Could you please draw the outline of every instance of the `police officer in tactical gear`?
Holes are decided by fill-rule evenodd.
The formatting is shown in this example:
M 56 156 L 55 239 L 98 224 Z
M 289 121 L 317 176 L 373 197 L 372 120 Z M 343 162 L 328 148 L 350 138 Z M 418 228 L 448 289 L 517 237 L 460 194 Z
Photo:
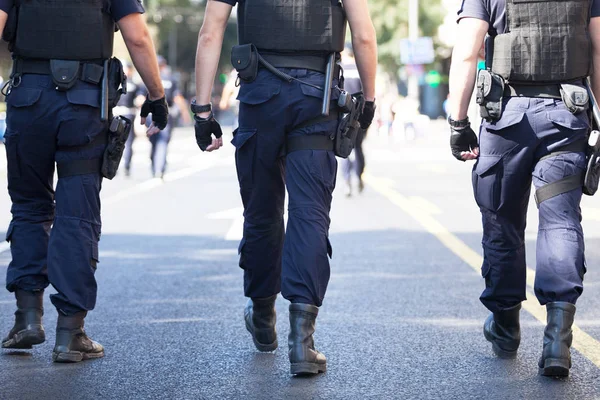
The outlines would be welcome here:
M 484 258 L 482 272 L 486 284 L 480 300 L 492 313 L 484 324 L 484 334 L 498 358 L 515 358 L 520 342 L 519 315 L 522 301 L 526 300 L 526 282 L 525 231 L 527 207 L 533 182 L 539 215 L 535 287 L 536 298 L 547 309 L 547 322 L 539 366 L 542 374 L 548 376 L 567 376 L 571 365 L 570 349 L 576 301 L 583 291 L 582 281 L 585 271 L 584 246 L 580 207 L 583 177 L 586 166 L 586 140 L 590 127 L 588 97 L 583 81 L 591 74 L 594 94 L 600 95 L 600 63 L 591 61 L 600 57 L 600 2 L 596 0 L 547 0 L 542 2 L 531 0 L 464 0 L 459 14 L 458 41 L 454 49 L 450 77 L 450 117 L 452 154 L 461 161 L 477 159 L 472 176 L 475 199 L 482 213 Z M 483 119 L 479 140 L 471 128 L 466 113 L 474 86 Z M 486 69 L 476 72 L 477 55 L 485 40 Z
M 249 300 L 244 313 L 246 326 L 258 351 L 274 351 L 277 347 L 275 301 L 279 291 L 289 302 L 290 333 L 288 342 L 291 374 L 315 374 L 326 371 L 326 357 L 315 349 L 313 338 L 316 318 L 324 297 L 330 274 L 328 257 L 332 250 L 328 239 L 329 215 L 337 168 L 332 137 L 336 136 L 340 112 L 337 103 L 340 92 L 339 67 L 327 61 L 337 59 L 344 46 L 346 17 L 349 23 L 366 104 L 359 120 L 366 129 L 373 119 L 376 60 L 376 37 L 365 0 L 308 0 L 300 3 L 271 0 L 209 0 L 199 38 L 196 63 L 196 98 L 191 110 L 196 114 L 196 139 L 201 150 L 212 151 L 222 146 L 221 130 L 211 111 L 210 99 L 222 44 L 223 33 L 233 6 L 237 3 L 239 45 L 232 50 L 232 64 L 238 71 L 241 85 L 238 97 L 240 101 L 239 124 L 232 141 L 236 149 L 236 164 L 245 217 L 243 238 L 239 246 L 240 266 L 244 271 L 244 291 Z M 284 202 L 286 186 L 289 194 L 288 223 L 284 231 Z M 325 94 L 331 94 L 331 102 L 323 101 Z M 326 76 L 333 77 L 333 85 L 325 80 Z
M 50 297 L 58 312 L 56 339 L 53 355 L 54 362 L 75 362 L 104 356 L 103 347 L 89 338 L 84 331 L 84 317 L 95 305 L 97 288 L 94 274 L 99 261 L 98 249 L 101 227 L 100 207 L 101 165 L 108 140 L 108 130 L 111 117 L 109 108 L 117 99 L 118 87 L 123 84 L 121 65 L 115 58 L 109 62 L 113 48 L 113 37 L 116 27 L 120 29 L 137 69 L 148 87 L 148 96 L 142 116 L 153 114 L 155 123 L 148 130 L 155 133 L 166 125 L 167 111 L 153 44 L 142 16 L 143 8 L 138 0 L 90 0 L 85 2 L 68 0 L 0 0 L 0 29 L 9 42 L 14 62 L 11 78 L 4 90 L 7 103 L 6 151 L 8 162 L 8 188 L 12 203 L 12 219 L 6 236 L 11 246 L 12 260 L 8 268 L 6 283 L 8 290 L 15 293 L 17 306 L 14 327 L 2 341 L 2 347 L 9 349 L 28 349 L 45 341 L 45 333 L 42 323 L 44 290 L 50 282 L 58 292 Z M 58 180 L 55 190 L 53 179 L 56 164 Z

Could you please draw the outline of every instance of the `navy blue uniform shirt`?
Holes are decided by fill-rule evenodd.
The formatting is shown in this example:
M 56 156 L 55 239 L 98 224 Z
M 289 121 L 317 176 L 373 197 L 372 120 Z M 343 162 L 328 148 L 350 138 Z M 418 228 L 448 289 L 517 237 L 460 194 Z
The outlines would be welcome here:
M 113 17 L 114 21 L 118 21 L 122 18 L 130 14 L 139 13 L 144 13 L 144 8 L 139 0 L 118 0 L 112 1 L 111 8 L 111 16 Z M 9 11 L 13 4 L 13 0 L 0 0 L 0 10 L 7 12 Z
M 226 3 L 231 5 L 234 6 L 235 6 L 237 2 L 238 4 L 238 0 L 216 0 L 218 1 Z M 240 0 L 242 1 L 244 0 Z
M 460 10 L 458 12 L 458 19 L 469 17 L 479 19 L 488 22 L 490 26 L 488 32 L 490 36 L 495 36 L 504 33 L 506 28 L 505 9 L 505 0 L 463 0 Z M 592 17 L 600 17 L 600 0 L 592 0 Z

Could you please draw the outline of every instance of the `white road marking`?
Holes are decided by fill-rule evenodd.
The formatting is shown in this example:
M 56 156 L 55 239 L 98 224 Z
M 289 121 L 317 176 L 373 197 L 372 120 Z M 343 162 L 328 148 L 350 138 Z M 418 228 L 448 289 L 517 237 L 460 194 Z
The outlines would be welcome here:
M 222 211 L 209 214 L 207 217 L 209 219 L 229 219 L 233 220 L 231 227 L 229 229 L 225 235 L 225 240 L 232 241 L 238 241 L 242 239 L 243 235 L 243 224 L 244 220 L 242 207 L 237 207 Z

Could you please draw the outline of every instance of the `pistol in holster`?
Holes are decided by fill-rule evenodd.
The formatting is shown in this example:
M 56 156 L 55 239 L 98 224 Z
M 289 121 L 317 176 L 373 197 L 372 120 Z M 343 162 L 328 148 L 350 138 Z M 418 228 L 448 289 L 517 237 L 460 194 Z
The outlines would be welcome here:
M 364 95 L 360 92 L 355 94 L 351 94 L 342 89 L 337 103 L 340 114 L 339 121 L 334 140 L 334 151 L 336 156 L 343 158 L 347 158 L 351 153 L 355 146 L 356 140 L 358 133 L 361 128 L 358 120 L 363 110 L 365 102 Z
M 122 116 L 119 116 L 112 118 L 108 133 L 108 144 L 104 153 L 101 171 L 102 175 L 108 179 L 113 179 L 116 175 L 131 128 L 132 123 L 129 119 Z

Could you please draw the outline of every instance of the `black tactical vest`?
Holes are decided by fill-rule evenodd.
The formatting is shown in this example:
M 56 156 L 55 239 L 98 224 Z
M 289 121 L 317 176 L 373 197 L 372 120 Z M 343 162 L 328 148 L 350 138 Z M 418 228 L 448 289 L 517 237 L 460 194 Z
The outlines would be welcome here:
M 507 32 L 496 37 L 494 43 L 492 70 L 512 83 L 531 83 L 535 82 L 546 83 L 560 83 L 587 77 L 591 72 L 591 41 L 588 27 L 591 16 L 591 0 L 506 0 Z
M 246 0 L 239 3 L 238 8 L 238 36 L 239 44 L 245 44 L 252 43 L 260 50 L 275 52 L 298 52 L 302 51 L 327 53 L 340 52 L 344 49 L 346 22 L 345 12 L 338 0 L 295 0 L 291 1 L 271 0 Z
M 116 25 L 109 13 L 110 5 L 110 0 L 16 0 L 16 33 L 10 47 L 16 57 L 42 59 L 79 60 L 81 61 L 109 59 L 113 52 L 113 40 Z

